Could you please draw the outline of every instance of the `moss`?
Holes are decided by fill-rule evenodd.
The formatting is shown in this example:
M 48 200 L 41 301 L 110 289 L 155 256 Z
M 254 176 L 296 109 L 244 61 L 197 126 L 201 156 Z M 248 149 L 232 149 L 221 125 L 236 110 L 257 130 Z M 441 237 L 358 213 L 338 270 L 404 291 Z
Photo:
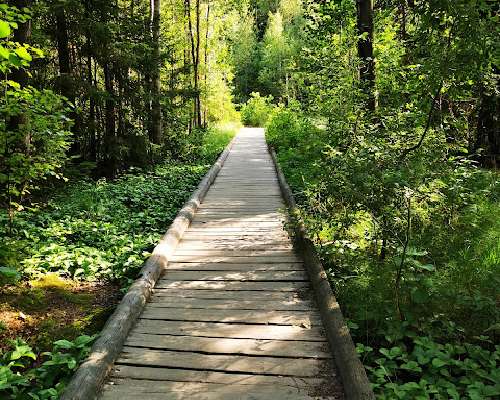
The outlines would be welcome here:
M 50 290 L 68 290 L 73 289 L 75 285 L 74 281 L 69 280 L 61 278 L 58 273 L 47 273 L 37 279 L 30 281 L 30 285 L 35 288 L 45 289 Z

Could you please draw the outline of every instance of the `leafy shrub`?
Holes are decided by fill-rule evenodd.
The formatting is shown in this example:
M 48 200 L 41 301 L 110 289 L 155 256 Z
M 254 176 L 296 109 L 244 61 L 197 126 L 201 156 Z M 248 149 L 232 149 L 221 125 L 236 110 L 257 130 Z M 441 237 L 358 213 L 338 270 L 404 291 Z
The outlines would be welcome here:
M 264 127 L 266 124 L 273 107 L 271 104 L 272 100 L 273 100 L 271 96 L 265 97 L 261 97 L 260 93 L 253 92 L 250 99 L 247 102 L 241 109 L 241 116 L 243 124 L 247 126 L 258 127 Z
M 19 199 L 35 188 L 37 183 L 49 176 L 60 177 L 59 172 L 67 157 L 65 152 L 69 149 L 71 134 L 69 130 L 70 121 L 66 116 L 69 111 L 66 106 L 63 98 L 48 90 L 39 91 L 32 88 L 6 90 L 6 96 L 0 100 L 0 111 L 5 117 L 0 124 L 0 153 L 7 156 L 1 159 L 0 168 L 0 188 L 8 189 L 1 191 L 0 202 L 8 202 L 11 198 Z M 23 122 L 16 130 L 11 130 L 6 121 L 19 115 L 23 115 Z
M 315 242 L 345 315 L 353 321 L 352 335 L 361 348 L 368 346 L 365 363 L 369 368 L 369 376 L 381 398 L 394 399 L 495 398 L 499 378 L 494 369 L 498 364 L 498 353 L 488 341 L 495 341 L 500 316 L 496 302 L 499 281 L 497 271 L 500 260 L 500 223 L 493 216 L 500 212 L 499 173 L 480 169 L 468 157 L 448 155 L 452 151 L 439 133 L 430 132 L 424 147 L 417 153 L 401 160 L 401 149 L 406 147 L 405 139 L 391 133 L 393 121 L 389 118 L 383 120 L 384 129 L 357 119 L 354 131 L 344 131 L 343 121 L 331 120 L 326 129 L 319 129 L 296 108 L 280 108 L 271 116 L 266 134 L 269 142 L 277 149 L 279 161 L 299 203 L 309 235 Z M 415 352 L 427 345 L 439 353 L 447 353 L 452 361 L 445 366 L 419 361 Z M 394 346 L 400 350 L 396 364 L 387 356 Z M 415 371 L 408 371 L 408 363 L 413 366 L 418 363 Z M 464 347 L 469 354 L 460 353 Z
M 451 399 L 455 400 L 464 399 L 478 400 L 498 398 L 500 394 L 500 374 L 498 369 L 500 361 L 500 345 L 490 351 L 474 344 L 466 343 L 451 343 L 441 344 L 426 336 L 407 337 L 408 346 L 402 342 L 397 346 L 388 348 L 382 347 L 375 351 L 371 346 L 357 345 L 357 351 L 362 356 L 375 390 L 379 399 Z
M 3 399 L 10 399 L 14 400 L 28 398 L 38 400 L 54 400 L 58 398 L 71 376 L 83 360 L 88 356 L 91 344 L 96 337 L 80 336 L 73 341 L 63 340 L 55 341 L 51 352 L 45 352 L 37 356 L 31 347 L 21 340 L 17 340 L 12 343 L 12 350 L 2 355 L 0 362 L 0 394 Z

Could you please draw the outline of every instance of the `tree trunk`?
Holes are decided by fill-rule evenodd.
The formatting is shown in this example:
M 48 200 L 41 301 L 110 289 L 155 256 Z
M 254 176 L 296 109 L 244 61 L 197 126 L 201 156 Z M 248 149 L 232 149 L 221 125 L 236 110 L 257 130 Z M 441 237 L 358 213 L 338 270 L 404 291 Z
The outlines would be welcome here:
M 110 67 L 109 60 L 106 60 L 103 66 L 105 84 L 105 88 L 107 93 L 105 103 L 105 134 L 103 146 L 103 172 L 105 176 L 112 178 L 115 176 L 118 168 L 117 162 L 116 135 L 116 118 L 114 86 L 114 78 Z
M 12 40 L 21 44 L 29 43 L 31 36 L 31 20 L 18 24 L 18 29 L 15 30 Z M 23 68 L 14 68 L 9 74 L 9 79 L 18 83 L 22 87 L 29 85 L 29 75 L 27 69 Z M 25 112 L 20 112 L 19 114 L 11 115 L 7 124 L 8 130 L 13 132 L 18 131 L 27 123 Z M 31 6 L 33 0 L 10 0 L 10 5 L 20 9 Z M 28 131 L 24 138 L 24 143 L 21 144 L 26 154 L 29 154 L 30 150 L 31 136 Z
M 481 163 L 484 167 L 498 168 L 500 161 L 500 131 L 499 126 L 500 104 L 499 98 L 493 89 L 487 90 L 484 87 L 481 92 L 477 126 L 477 133 L 475 147 L 477 149 L 481 148 L 483 152 L 480 157 Z M 498 76 L 499 72 L 498 67 L 494 66 L 494 74 Z
M 55 11 L 56 21 L 56 36 L 58 53 L 59 71 L 60 74 L 59 79 L 59 85 L 60 93 L 71 101 L 74 97 L 72 88 L 71 71 L 70 63 L 69 42 L 65 12 L 62 6 L 57 6 Z
M 209 39 L 210 14 L 210 0 L 207 0 L 206 23 L 205 45 L 204 52 L 204 62 L 205 66 L 204 77 L 204 82 L 205 96 L 204 103 L 205 101 L 203 116 L 203 127 L 206 128 L 207 126 L 208 107 L 207 103 L 208 97 L 208 77 L 209 67 L 208 63 L 209 63 L 208 57 Z
M 360 59 L 359 76 L 363 91 L 365 92 L 366 98 L 366 103 L 367 107 L 370 111 L 374 111 L 376 107 L 375 90 L 375 65 L 373 57 L 373 0 L 357 0 L 357 25 L 359 38 L 358 41 L 358 55 Z
M 56 37 L 58 54 L 59 74 L 57 84 L 60 94 L 68 99 L 68 100 L 75 108 L 75 97 L 74 82 L 72 77 L 71 62 L 66 14 L 63 5 L 58 4 L 54 11 L 56 19 Z M 73 141 L 69 153 L 72 155 L 80 154 L 80 149 L 78 133 L 81 122 L 74 108 L 70 113 L 70 117 L 74 122 L 72 130 L 76 136 Z
M 153 59 L 152 80 L 152 109 L 151 138 L 154 144 L 161 144 L 162 140 L 162 120 L 160 98 L 161 87 L 160 74 L 160 46 L 159 42 L 160 32 L 160 0 L 151 0 L 152 24 Z
M 202 126 L 201 115 L 201 108 L 199 88 L 199 65 L 200 43 L 200 1 L 196 0 L 196 32 L 193 31 L 191 15 L 191 5 L 190 0 L 185 0 L 185 9 L 187 13 L 189 37 L 191 45 L 191 55 L 193 70 L 193 81 L 194 103 L 193 129 Z
M 201 107 L 201 100 L 199 80 L 200 51 L 200 0 L 196 0 L 196 59 L 194 65 L 194 78 L 195 86 L 194 84 L 195 94 L 195 126 L 200 127 L 202 126 Z
M 18 29 L 14 30 L 13 41 L 17 42 L 21 44 L 29 43 L 31 36 L 31 20 L 28 19 L 26 22 L 20 23 L 18 25 Z M 20 84 L 22 87 L 27 85 L 29 81 L 29 74 L 25 68 L 18 68 L 11 71 L 8 78 Z M 33 0 L 11 0 L 9 5 L 16 7 L 20 9 L 31 6 Z

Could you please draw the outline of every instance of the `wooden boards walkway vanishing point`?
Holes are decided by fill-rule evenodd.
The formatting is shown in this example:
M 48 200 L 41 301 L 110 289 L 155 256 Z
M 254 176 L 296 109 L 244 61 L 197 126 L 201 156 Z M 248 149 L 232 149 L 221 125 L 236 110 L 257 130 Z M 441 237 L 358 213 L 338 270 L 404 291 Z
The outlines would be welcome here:
M 284 228 L 283 203 L 273 163 L 267 150 L 263 129 L 243 129 L 238 135 L 223 167 L 170 260 L 166 271 L 157 283 L 152 297 L 130 333 L 101 395 L 101 400 L 160 400 L 271 399 L 275 400 L 316 399 L 342 399 L 342 390 L 318 311 L 310 291 L 309 282 L 301 260 L 294 252 L 290 238 Z

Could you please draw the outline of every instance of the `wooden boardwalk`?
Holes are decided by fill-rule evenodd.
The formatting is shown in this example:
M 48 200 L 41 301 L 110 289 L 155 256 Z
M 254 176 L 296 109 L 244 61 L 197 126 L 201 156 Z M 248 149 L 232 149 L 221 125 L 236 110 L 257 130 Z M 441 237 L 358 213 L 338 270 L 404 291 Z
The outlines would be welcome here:
M 343 396 L 318 311 L 310 293 L 309 282 L 300 258 L 294 253 L 291 242 L 283 227 L 283 203 L 273 163 L 266 147 L 263 129 L 243 129 L 237 137 L 228 158 L 170 261 L 167 271 L 157 283 L 154 294 L 130 334 L 101 396 L 102 400 L 255 399 L 339 399 Z

